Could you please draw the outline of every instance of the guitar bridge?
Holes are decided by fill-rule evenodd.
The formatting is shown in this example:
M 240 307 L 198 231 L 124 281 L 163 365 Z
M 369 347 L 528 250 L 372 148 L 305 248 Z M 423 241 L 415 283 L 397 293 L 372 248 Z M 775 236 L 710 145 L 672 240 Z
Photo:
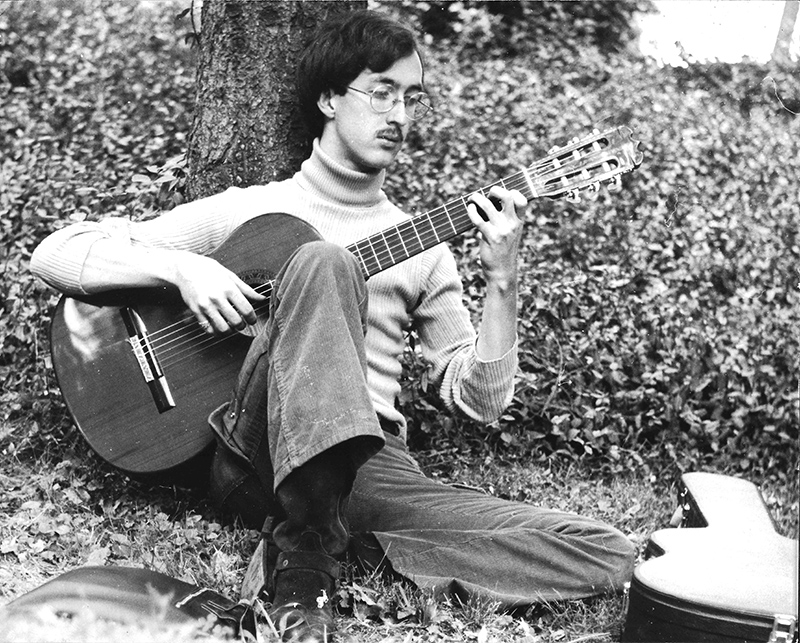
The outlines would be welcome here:
M 120 312 L 128 334 L 128 341 L 153 398 L 154 402 L 160 414 L 177 407 L 166 379 L 150 342 L 145 324 L 138 313 L 132 307 L 122 307 Z

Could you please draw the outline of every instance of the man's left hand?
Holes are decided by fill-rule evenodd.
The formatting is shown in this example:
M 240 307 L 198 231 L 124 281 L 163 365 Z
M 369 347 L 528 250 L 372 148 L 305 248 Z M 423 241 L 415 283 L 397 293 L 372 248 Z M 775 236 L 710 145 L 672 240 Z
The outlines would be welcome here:
M 495 282 L 508 286 L 517 281 L 517 257 L 522 231 L 522 217 L 527 206 L 527 200 L 519 191 L 505 189 L 495 185 L 489 190 L 488 195 L 477 193 L 470 196 L 467 211 L 472 222 L 478 229 L 481 235 L 480 258 L 487 282 Z

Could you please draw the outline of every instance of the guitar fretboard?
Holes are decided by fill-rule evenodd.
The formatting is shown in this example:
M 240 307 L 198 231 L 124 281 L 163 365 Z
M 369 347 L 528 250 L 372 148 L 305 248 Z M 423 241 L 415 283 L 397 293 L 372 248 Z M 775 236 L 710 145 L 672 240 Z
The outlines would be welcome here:
M 632 140 L 630 128 L 622 126 L 576 140 L 560 148 L 556 148 L 544 159 L 510 176 L 482 188 L 476 192 L 486 196 L 491 188 L 496 185 L 511 190 L 519 190 L 527 200 L 542 197 L 568 197 L 586 188 L 596 192 L 600 184 L 609 181 L 619 189 L 618 174 L 632 170 L 642 162 L 642 154 L 636 148 L 638 143 Z M 470 195 L 466 195 L 347 246 L 348 250 L 358 259 L 365 277 L 369 277 L 440 243 L 450 240 L 474 226 L 467 212 Z
M 449 240 L 467 231 L 474 225 L 467 212 L 468 196 L 463 196 L 422 214 L 413 217 L 395 226 L 374 234 L 346 247 L 359 260 L 364 275 L 369 277 L 438 244 Z M 526 169 L 479 190 L 477 192 L 486 195 L 491 187 L 498 185 L 505 188 L 518 190 L 529 200 L 538 195 L 534 186 L 534 181 Z

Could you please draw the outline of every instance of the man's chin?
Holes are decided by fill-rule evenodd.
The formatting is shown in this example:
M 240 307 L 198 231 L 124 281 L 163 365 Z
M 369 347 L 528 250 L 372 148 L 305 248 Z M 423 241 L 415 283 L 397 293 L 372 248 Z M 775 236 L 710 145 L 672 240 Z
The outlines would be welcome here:
M 365 173 L 375 174 L 387 169 L 394 161 L 400 150 L 400 145 L 390 150 L 384 149 L 362 160 L 362 168 Z

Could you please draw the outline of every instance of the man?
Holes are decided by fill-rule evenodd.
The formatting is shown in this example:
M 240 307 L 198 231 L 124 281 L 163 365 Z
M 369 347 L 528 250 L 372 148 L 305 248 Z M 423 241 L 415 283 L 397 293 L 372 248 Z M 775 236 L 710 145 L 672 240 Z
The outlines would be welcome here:
M 481 421 L 494 421 L 511 399 L 516 362 L 516 264 L 525 200 L 518 192 L 494 188 L 490 199 L 477 193 L 470 200 L 468 215 L 481 234 L 480 256 L 487 283 L 482 316 L 477 333 L 464 306 L 454 258 L 443 244 L 435 246 L 364 281 L 362 260 L 343 247 L 409 219 L 382 192 L 384 177 L 414 122 L 430 110 L 419 49 L 409 30 L 374 12 L 344 13 L 323 25 L 303 56 L 297 73 L 300 104 L 315 138 L 313 152 L 293 178 L 263 186 L 235 189 L 181 206 L 153 220 L 137 223 L 116 219 L 76 224 L 53 234 L 35 251 L 31 268 L 46 281 L 66 293 L 84 294 L 120 287 L 174 285 L 207 333 L 226 333 L 256 322 L 254 307 L 265 299 L 208 255 L 242 223 L 267 211 L 290 213 L 313 225 L 325 240 L 298 247 L 277 276 L 270 300 L 270 320 L 252 343 L 231 401 L 213 411 L 209 420 L 219 440 L 212 472 L 212 496 L 250 524 L 263 525 L 264 537 L 249 567 L 242 596 L 260 595 L 273 603 L 273 619 L 286 625 L 286 637 L 308 633 L 327 641 L 334 626 L 330 598 L 343 557 L 366 566 L 379 564 L 439 594 L 486 597 L 505 607 L 588 596 L 621 586 L 631 574 L 632 548 L 625 536 L 605 525 L 577 516 L 501 500 L 427 480 L 405 447 L 406 422 L 396 408 L 405 332 L 414 328 L 443 401 L 450 409 Z

